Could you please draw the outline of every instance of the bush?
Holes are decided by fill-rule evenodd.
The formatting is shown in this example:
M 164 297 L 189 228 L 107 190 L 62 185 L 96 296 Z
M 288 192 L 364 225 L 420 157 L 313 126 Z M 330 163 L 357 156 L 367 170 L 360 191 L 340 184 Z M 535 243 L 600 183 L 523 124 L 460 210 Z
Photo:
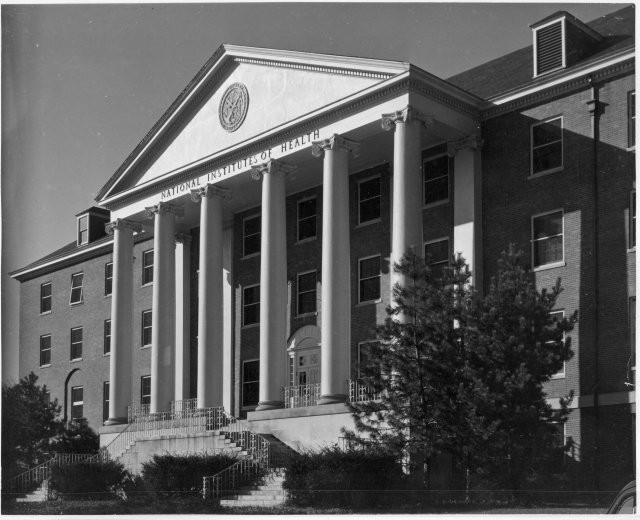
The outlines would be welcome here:
M 85 418 L 75 420 L 71 421 L 65 426 L 57 437 L 52 440 L 51 447 L 51 451 L 61 453 L 97 453 L 99 450 L 99 436 L 88 424 Z
M 203 477 L 215 475 L 238 461 L 236 455 L 222 454 L 211 455 L 207 454 L 181 456 L 166 454 L 164 455 L 154 455 L 151 461 L 142 464 L 142 482 L 144 490 L 152 492 L 159 497 L 164 497 L 187 494 L 202 494 Z M 141 491 L 138 485 L 136 491 Z
M 53 467 L 49 486 L 50 490 L 57 492 L 62 498 L 74 500 L 83 499 L 112 499 L 115 491 L 129 478 L 129 474 L 121 463 L 113 461 L 101 462 L 88 462 L 84 461 Z
M 306 452 L 291 458 L 285 469 L 285 478 L 283 486 L 288 493 L 290 502 L 295 506 L 330 507 L 378 507 L 392 503 L 399 494 L 395 492 L 404 487 L 404 477 L 400 463 L 395 455 L 381 448 L 353 449 L 343 450 L 335 446 L 322 448 L 319 452 Z

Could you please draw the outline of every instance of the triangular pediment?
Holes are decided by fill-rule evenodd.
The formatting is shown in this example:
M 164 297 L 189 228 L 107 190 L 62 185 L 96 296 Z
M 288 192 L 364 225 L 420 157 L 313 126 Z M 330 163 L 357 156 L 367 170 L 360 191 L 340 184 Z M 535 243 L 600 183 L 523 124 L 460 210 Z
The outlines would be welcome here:
M 222 46 L 130 156 L 98 195 L 99 201 L 141 185 L 148 185 L 160 177 L 165 178 L 173 172 L 211 157 L 337 102 L 404 72 L 410 67 L 407 63 L 229 46 Z

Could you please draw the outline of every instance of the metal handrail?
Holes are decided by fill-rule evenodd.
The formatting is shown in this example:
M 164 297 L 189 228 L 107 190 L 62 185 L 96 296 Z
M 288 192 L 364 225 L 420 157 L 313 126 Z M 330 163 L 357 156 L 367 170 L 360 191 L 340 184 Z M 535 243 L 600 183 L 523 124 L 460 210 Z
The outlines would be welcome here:
M 381 392 L 375 392 L 363 379 L 348 380 L 349 396 L 349 402 L 354 403 L 372 401 L 381 399 Z
M 313 406 L 317 404 L 321 394 L 321 388 L 320 383 L 311 383 L 309 384 L 288 386 L 283 388 L 285 408 L 295 408 L 300 407 Z

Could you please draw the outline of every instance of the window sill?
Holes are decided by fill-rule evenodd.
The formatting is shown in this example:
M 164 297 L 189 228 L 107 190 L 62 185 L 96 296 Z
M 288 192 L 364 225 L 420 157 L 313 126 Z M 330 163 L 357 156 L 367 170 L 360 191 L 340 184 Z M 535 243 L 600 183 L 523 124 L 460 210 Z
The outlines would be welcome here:
M 241 259 L 242 260 L 250 259 L 256 257 L 260 255 L 260 252 L 256 252 L 251 254 L 242 256 Z
M 150 344 L 148 345 L 143 345 L 139 348 L 142 350 L 145 349 L 149 349 L 153 346 Z
M 44 311 L 46 312 L 41 312 L 40 315 L 43 316 L 52 314 L 52 311 Z
M 360 223 L 354 227 L 356 229 L 364 228 L 371 225 L 380 223 L 382 221 L 381 217 L 379 218 L 370 220 L 365 222 Z
M 635 253 L 636 249 L 635 245 L 634 247 L 630 248 L 627 249 L 627 253 Z
M 563 171 L 564 167 L 563 166 L 559 166 L 548 170 L 540 171 L 542 172 L 531 173 L 528 177 L 528 179 L 533 179 L 555 173 Z
M 143 283 L 141 286 L 142 288 L 147 287 L 153 286 L 153 282 L 149 282 L 147 283 Z
M 296 241 L 295 244 L 296 245 L 305 244 L 307 243 L 316 241 L 317 237 L 317 235 L 312 237 L 311 237 Z
M 423 210 L 441 206 L 448 204 L 450 202 L 449 198 L 438 201 L 432 202 L 427 204 L 423 204 L 422 208 Z
M 108 357 L 110 356 L 110 352 L 106 352 L 108 353 L 103 353 L 103 357 Z
M 80 358 L 75 358 L 70 360 L 70 363 L 75 363 L 80 362 L 84 359 L 82 357 Z
M 73 307 L 84 304 L 84 301 L 80 301 L 78 302 L 71 302 L 68 304 L 72 307 Z
M 294 316 L 294 319 L 299 319 L 311 317 L 316 317 L 318 314 L 317 310 L 313 312 L 310 312 L 302 314 L 298 314 Z
M 242 325 L 241 329 L 243 330 L 255 328 L 260 326 L 259 321 L 258 323 L 254 323 L 246 325 Z
M 362 302 L 360 302 L 354 306 L 357 308 L 360 307 L 364 307 L 372 305 L 376 305 L 382 303 L 382 299 L 380 298 L 375 300 L 370 300 Z
M 40 365 L 39 369 L 40 368 L 48 368 L 52 366 L 50 362 L 49 364 Z
M 104 298 L 109 298 L 113 295 L 111 293 L 110 294 L 106 294 L 105 293 Z
M 543 271 L 560 267 L 564 267 L 566 266 L 566 262 L 562 261 L 561 262 L 551 263 L 553 264 L 548 264 L 536 267 L 533 268 L 533 272 L 536 272 Z
M 562 373 L 555 374 L 550 377 L 550 380 L 557 380 L 564 379 L 566 378 L 566 374 L 564 372 Z
M 628 147 L 626 149 L 627 152 L 634 152 L 635 154 L 635 149 L 636 149 L 635 145 Z

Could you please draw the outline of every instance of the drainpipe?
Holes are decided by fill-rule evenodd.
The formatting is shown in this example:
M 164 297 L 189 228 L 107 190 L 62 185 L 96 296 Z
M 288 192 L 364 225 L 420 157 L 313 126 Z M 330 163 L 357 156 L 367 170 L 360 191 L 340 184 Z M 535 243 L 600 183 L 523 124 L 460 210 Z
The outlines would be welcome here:
M 592 388 L 593 393 L 594 421 L 595 429 L 592 468 L 593 483 L 595 491 L 600 489 L 599 468 L 600 428 L 599 403 L 599 343 L 598 339 L 599 323 L 599 276 L 598 253 L 598 239 L 599 235 L 598 216 L 599 207 L 598 200 L 598 149 L 600 134 L 599 122 L 602 111 L 602 107 L 599 97 L 599 88 L 594 82 L 590 74 L 587 78 L 591 91 L 591 99 L 587 103 L 591 117 L 592 148 L 593 164 L 593 209 L 594 213 L 593 224 L 593 250 L 594 272 L 594 336 L 595 340 L 594 361 L 594 382 Z

